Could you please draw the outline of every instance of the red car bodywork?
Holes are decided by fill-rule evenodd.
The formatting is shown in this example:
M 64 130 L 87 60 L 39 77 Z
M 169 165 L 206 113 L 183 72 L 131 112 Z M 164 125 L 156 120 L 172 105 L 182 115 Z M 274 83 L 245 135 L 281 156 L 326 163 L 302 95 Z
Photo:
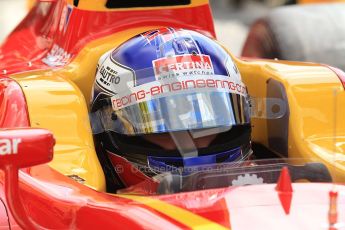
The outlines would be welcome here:
M 278 229 L 322 229 L 328 226 L 327 216 L 329 201 L 328 193 L 331 188 L 331 184 L 294 184 L 290 214 L 286 215 L 279 199 L 279 195 L 273 184 L 242 187 L 233 187 L 167 195 L 161 195 L 146 197 L 135 197 L 98 192 L 65 176 L 45 164 L 19 170 L 19 189 L 18 194 L 5 190 L 5 186 L 16 186 L 15 177 L 5 183 L 5 174 L 0 171 L 0 228 L 23 229 L 35 228 L 62 229 L 161 229 Z M 175 8 L 159 11 L 133 11 L 99 12 L 74 8 L 68 17 L 69 25 L 66 30 L 57 28 L 65 1 L 53 1 L 55 5 L 47 14 L 42 15 L 37 4 L 3 44 L 0 50 L 0 100 L 0 124 L 2 128 L 30 127 L 29 116 L 25 98 L 19 85 L 8 77 L 10 74 L 49 68 L 42 60 L 51 49 L 54 42 L 71 56 L 66 56 L 65 63 L 69 63 L 85 44 L 95 39 L 124 29 L 133 28 L 144 25 L 182 27 L 199 31 L 211 37 L 215 37 L 213 22 L 208 4 L 190 8 Z M 338 186 L 339 196 L 338 205 L 340 211 L 345 209 L 344 187 Z M 345 216 L 341 214 L 338 221 L 345 222 Z M 20 212 L 22 203 L 25 209 Z M 48 20 L 51 26 L 46 26 Z

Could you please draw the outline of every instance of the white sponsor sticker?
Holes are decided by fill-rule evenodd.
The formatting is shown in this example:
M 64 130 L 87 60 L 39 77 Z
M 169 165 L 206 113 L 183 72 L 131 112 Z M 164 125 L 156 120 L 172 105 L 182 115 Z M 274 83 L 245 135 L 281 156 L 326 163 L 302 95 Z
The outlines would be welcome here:
M 19 138 L 9 139 L 3 138 L 5 139 L 0 139 L 0 155 L 17 154 L 18 152 L 18 146 L 20 142 L 21 144 L 21 139 Z
M 120 89 L 128 89 L 134 87 L 135 83 L 135 78 L 134 71 L 129 68 L 118 63 L 111 58 L 111 52 L 107 53 L 108 57 L 104 58 L 104 57 L 101 58 L 97 68 L 98 68 L 96 75 L 96 84 L 103 90 L 108 93 L 113 95 L 118 93 L 117 91 Z
M 54 66 L 54 67 L 58 66 L 62 66 L 68 63 L 68 62 L 71 58 L 71 54 L 67 53 L 64 49 L 60 47 L 56 44 L 54 44 L 52 48 L 49 52 L 46 57 L 42 59 L 42 62 L 50 66 Z
M 222 92 L 233 93 L 245 96 L 247 95 L 245 85 L 240 81 L 229 76 L 217 75 L 197 75 L 195 76 L 186 76 L 173 78 L 162 81 L 156 81 L 130 88 L 119 88 L 116 95 L 112 96 L 112 106 L 115 111 L 129 106 L 135 104 L 151 100 L 155 98 L 165 97 L 171 95 L 181 94 L 195 92 Z

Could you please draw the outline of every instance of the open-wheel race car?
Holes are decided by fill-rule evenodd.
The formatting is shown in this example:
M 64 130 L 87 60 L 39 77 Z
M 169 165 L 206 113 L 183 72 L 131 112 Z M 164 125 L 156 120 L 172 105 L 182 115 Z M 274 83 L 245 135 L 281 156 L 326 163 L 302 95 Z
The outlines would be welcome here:
M 38 1 L 25 18 L 2 44 L 0 51 L 0 125 L 0 176 L 0 225 L 2 229 L 250 229 L 339 229 L 345 225 L 344 207 L 345 154 L 345 76 L 343 72 L 332 67 L 317 64 L 271 60 L 240 60 L 214 41 L 216 37 L 208 0 L 170 0 L 154 1 L 120 0 Z M 242 145 L 227 151 L 217 151 L 231 139 L 240 142 L 239 137 L 246 137 L 246 150 Z M 213 137 L 207 144 L 209 150 L 217 153 L 213 156 L 196 147 L 208 136 Z M 160 133 L 171 136 L 176 150 L 164 151 L 171 146 L 162 146 L 163 137 Z M 110 146 L 115 148 L 126 147 L 115 154 L 109 152 Z M 137 154 L 142 146 L 151 150 L 146 154 Z M 167 116 L 154 119 L 163 110 Z M 172 154 L 161 157 L 160 152 Z

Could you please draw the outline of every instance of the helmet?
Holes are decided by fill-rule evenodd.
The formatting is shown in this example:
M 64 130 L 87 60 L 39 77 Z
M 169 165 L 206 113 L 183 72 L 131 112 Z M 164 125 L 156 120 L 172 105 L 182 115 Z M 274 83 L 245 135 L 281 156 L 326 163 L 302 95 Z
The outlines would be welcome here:
M 251 131 L 247 90 L 241 79 L 240 73 L 230 55 L 218 44 L 213 40 L 197 32 L 183 29 L 163 28 L 140 34 L 130 39 L 115 49 L 104 54 L 98 62 L 91 103 L 91 119 L 93 131 L 104 152 L 107 169 L 113 168 L 111 175 L 126 186 L 132 185 L 144 180 L 148 180 L 159 173 L 176 171 L 180 173 L 192 173 L 185 170 L 195 168 L 202 170 L 200 166 L 233 162 L 241 162 L 249 157 L 251 153 L 250 141 Z

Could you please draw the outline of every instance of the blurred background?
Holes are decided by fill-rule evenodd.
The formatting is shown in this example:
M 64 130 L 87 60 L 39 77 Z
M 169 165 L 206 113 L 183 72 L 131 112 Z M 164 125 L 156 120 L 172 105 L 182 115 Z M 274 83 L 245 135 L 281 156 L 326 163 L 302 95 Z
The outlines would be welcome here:
M 260 1 L 248 0 L 210 0 L 210 2 L 215 22 L 215 27 L 218 40 L 223 43 L 227 47 L 236 55 L 240 55 L 241 51 L 249 30 L 250 25 L 258 18 L 265 15 L 271 7 L 264 2 Z
M 215 26 L 217 34 L 219 40 L 235 54 L 239 55 L 248 32 L 249 27 L 255 19 L 263 15 L 268 11 L 272 4 L 261 0 L 210 0 L 211 5 L 215 21 Z M 1 43 L 6 36 L 22 19 L 27 14 L 26 0 L 0 0 L 0 41 Z M 279 0 L 269 0 L 278 3 Z
M 0 41 L 1 43 L 6 36 L 6 35 L 11 32 L 11 31 L 23 18 L 26 15 L 27 11 L 26 4 L 26 0 L 0 0 Z

